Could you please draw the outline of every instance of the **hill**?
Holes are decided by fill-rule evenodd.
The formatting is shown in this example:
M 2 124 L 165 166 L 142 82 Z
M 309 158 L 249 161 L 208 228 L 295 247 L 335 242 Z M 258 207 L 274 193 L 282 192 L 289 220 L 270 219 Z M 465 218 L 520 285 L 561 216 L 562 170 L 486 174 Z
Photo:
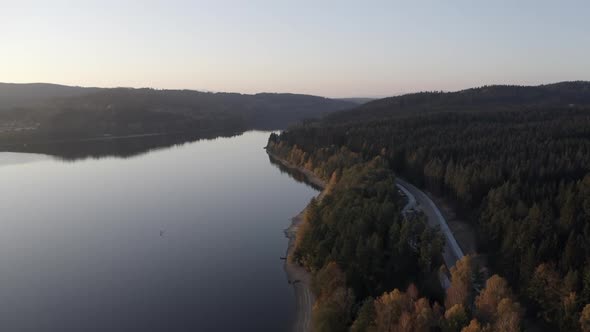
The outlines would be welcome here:
M 352 97 L 350 98 L 339 98 L 336 100 L 346 101 L 354 103 L 358 105 L 366 104 L 367 103 L 376 99 L 377 98 L 358 97 Z
M 58 98 L 78 96 L 94 92 L 98 90 L 97 88 L 89 88 L 77 87 L 43 83 L 18 84 L 10 83 L 0 83 L 0 111 L 12 108 L 17 106 L 30 105 L 49 99 Z
M 166 90 L 119 88 L 110 89 L 84 88 L 42 84 L 1 84 L 0 88 L 1 104 L 5 110 L 0 113 L 0 140 L 5 144 L 17 144 L 36 141 L 154 133 L 187 133 L 191 134 L 216 131 L 227 134 L 252 129 L 278 129 L 287 127 L 289 124 L 307 119 L 320 117 L 334 111 L 352 108 L 354 103 L 307 95 L 263 93 L 252 95 L 232 93 L 214 93 L 185 90 Z
M 380 119 L 392 117 L 402 117 L 440 112 L 461 111 L 476 112 L 490 110 L 497 111 L 528 107 L 563 107 L 573 105 L 590 105 L 590 82 L 579 81 L 577 82 L 565 82 L 536 86 L 523 86 L 497 85 L 474 88 L 453 92 L 422 92 L 375 100 L 347 112 L 340 112 L 331 116 L 330 120 L 342 122 L 347 121 L 361 121 L 373 118 Z

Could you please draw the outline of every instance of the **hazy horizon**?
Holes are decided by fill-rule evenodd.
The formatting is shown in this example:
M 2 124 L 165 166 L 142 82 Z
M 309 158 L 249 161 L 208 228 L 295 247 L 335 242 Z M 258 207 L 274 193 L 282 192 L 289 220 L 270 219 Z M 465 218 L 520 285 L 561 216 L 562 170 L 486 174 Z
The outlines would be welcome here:
M 0 82 L 0 84 L 31 85 L 50 85 L 65 86 L 81 88 L 115 89 L 150 89 L 163 91 L 170 90 L 183 90 L 210 93 L 234 93 L 248 95 L 262 94 L 266 93 L 273 94 L 299 94 L 295 92 L 286 91 L 282 92 L 272 91 L 262 91 L 250 93 L 235 91 L 217 91 L 202 89 L 178 88 L 158 88 L 147 86 L 95 86 L 73 85 L 51 82 Z M 517 86 L 538 86 L 565 83 L 568 82 L 587 82 L 587 80 L 573 80 L 571 81 L 543 82 L 538 84 L 533 84 L 529 85 L 525 84 L 509 84 L 503 83 L 479 85 L 450 90 L 419 90 L 396 93 L 394 93 L 387 95 L 374 95 L 334 96 L 324 96 L 316 94 L 302 93 L 300 94 L 335 99 L 379 99 L 391 97 L 401 96 L 405 94 L 409 94 L 423 92 L 456 92 L 464 90 L 486 86 L 502 85 Z
M 304 1 L 295 3 L 222 1 L 213 3 L 201 1 L 131 1 L 121 4 L 114 1 L 87 1 L 82 4 L 59 0 L 50 4 L 39 1 L 25 1 L 5 5 L 0 15 L 0 28 L 5 32 L 0 38 L 3 48 L 3 59 L 0 63 L 1 81 L 18 83 L 42 82 L 79 86 L 106 87 L 143 87 L 243 93 L 274 92 L 300 93 L 330 97 L 381 97 L 426 90 L 454 91 L 477 86 L 496 84 L 534 85 L 557 82 L 590 79 L 590 46 L 586 32 L 590 30 L 590 23 L 585 17 L 590 5 L 583 1 L 530 1 L 490 3 L 458 2 L 451 6 L 433 1 L 411 4 L 375 1 L 369 3 Z

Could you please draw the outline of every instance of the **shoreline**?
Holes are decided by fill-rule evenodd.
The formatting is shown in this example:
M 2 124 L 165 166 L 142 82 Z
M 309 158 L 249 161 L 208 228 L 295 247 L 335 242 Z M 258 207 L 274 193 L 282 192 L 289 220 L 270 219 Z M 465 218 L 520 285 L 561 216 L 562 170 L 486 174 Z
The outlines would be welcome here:
M 315 302 L 315 298 L 311 290 L 311 273 L 300 265 L 292 261 L 291 258 L 295 248 L 296 235 L 299 227 L 303 221 L 304 214 L 307 209 L 307 205 L 301 212 L 291 219 L 291 224 L 285 230 L 285 235 L 288 239 L 288 244 L 284 268 L 289 284 L 293 285 L 296 300 L 295 315 L 295 319 L 293 323 L 292 331 L 299 332 L 303 331 L 306 332 L 311 330 L 311 314 L 312 308 Z M 315 197 L 320 201 L 325 193 L 326 183 L 309 170 L 297 167 L 280 158 L 267 150 L 267 153 L 284 166 L 290 169 L 303 173 L 308 181 L 323 190 Z

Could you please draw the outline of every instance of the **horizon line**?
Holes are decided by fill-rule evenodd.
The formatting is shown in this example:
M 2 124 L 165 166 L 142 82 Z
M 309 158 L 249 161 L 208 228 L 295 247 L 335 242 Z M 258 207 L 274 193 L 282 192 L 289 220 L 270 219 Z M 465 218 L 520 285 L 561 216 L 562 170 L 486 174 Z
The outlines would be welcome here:
M 342 96 L 325 96 L 318 94 L 291 92 L 280 92 L 262 91 L 254 93 L 247 93 L 232 91 L 218 91 L 205 89 L 189 88 L 161 88 L 145 86 L 136 87 L 130 86 L 95 86 L 73 85 L 60 83 L 40 82 L 0 82 L 0 84 L 11 85 L 49 85 L 65 87 L 88 89 L 126 89 L 135 90 L 148 89 L 160 91 L 189 91 L 205 93 L 220 94 L 259 95 L 257 94 L 284 94 L 301 95 L 319 97 L 329 99 L 370 99 L 374 100 L 401 96 L 420 93 L 454 93 L 473 89 L 477 89 L 487 87 L 501 86 L 510 87 L 539 87 L 559 84 L 572 83 L 590 83 L 590 80 L 566 80 L 546 83 L 534 84 L 511 84 L 503 83 L 485 84 L 459 89 L 443 90 L 425 90 L 403 91 L 385 95 L 364 95 Z

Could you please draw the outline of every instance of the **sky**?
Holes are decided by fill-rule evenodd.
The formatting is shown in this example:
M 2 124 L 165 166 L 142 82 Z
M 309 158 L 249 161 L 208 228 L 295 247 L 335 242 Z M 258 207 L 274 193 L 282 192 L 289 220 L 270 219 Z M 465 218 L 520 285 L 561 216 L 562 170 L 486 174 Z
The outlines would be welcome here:
M 47 82 L 71 85 L 107 87 L 149 87 L 165 89 L 189 89 L 248 93 L 267 92 L 293 92 L 335 97 L 380 97 L 410 92 L 440 90 L 450 91 L 490 84 L 511 84 L 532 85 L 569 80 L 590 80 L 590 1 L 499 0 L 405 1 L 287 0 L 129 1 L 0 0 L 0 82 Z

